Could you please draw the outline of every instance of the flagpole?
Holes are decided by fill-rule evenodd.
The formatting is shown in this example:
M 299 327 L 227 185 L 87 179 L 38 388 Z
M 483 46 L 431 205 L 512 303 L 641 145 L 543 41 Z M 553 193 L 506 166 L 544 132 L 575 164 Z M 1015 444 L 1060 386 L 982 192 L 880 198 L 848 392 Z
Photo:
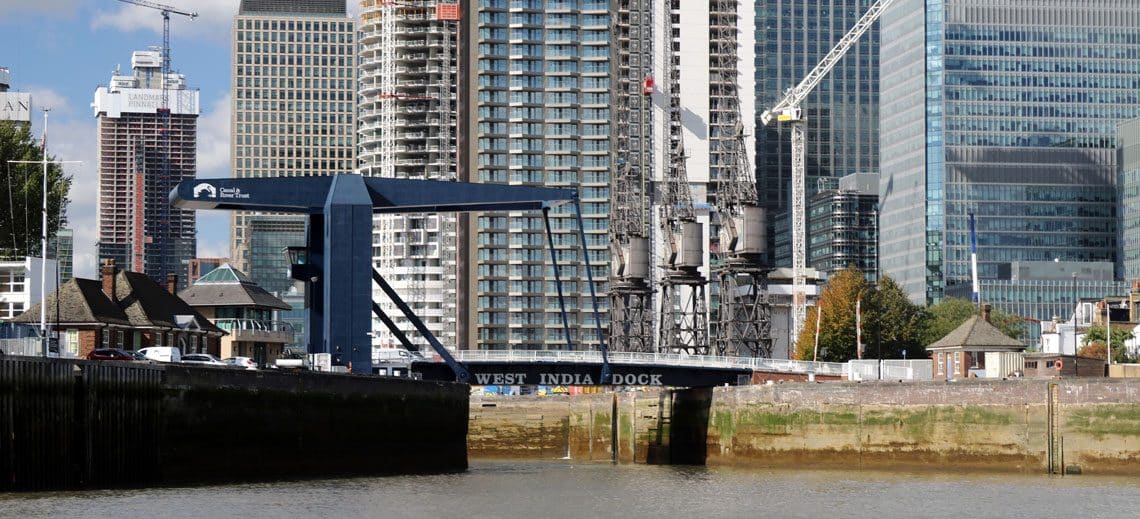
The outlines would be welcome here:
M 44 107 L 43 112 L 44 123 L 42 141 L 42 161 L 43 181 L 42 214 L 41 241 L 41 263 L 40 304 L 41 308 L 40 317 L 40 328 L 42 344 L 42 357 L 48 357 L 48 339 L 46 329 L 46 280 L 48 221 L 47 217 L 48 207 L 48 156 L 47 151 L 48 113 L 51 109 Z

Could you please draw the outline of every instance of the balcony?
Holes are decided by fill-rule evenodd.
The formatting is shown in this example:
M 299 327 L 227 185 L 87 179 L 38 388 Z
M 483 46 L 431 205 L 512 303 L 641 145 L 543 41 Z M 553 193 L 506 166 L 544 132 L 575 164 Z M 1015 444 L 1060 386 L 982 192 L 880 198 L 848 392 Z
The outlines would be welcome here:
M 262 320 L 225 318 L 215 320 L 214 324 L 229 334 L 233 341 L 252 342 L 292 343 L 294 339 L 294 329 L 290 323 L 283 321 L 266 321 Z

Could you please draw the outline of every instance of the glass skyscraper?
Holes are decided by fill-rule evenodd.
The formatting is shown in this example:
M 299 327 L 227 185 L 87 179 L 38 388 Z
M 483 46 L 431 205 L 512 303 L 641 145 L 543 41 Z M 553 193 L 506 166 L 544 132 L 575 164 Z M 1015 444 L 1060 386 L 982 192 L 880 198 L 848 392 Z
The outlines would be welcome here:
M 1118 182 L 1120 225 L 1119 234 L 1121 254 L 1118 258 L 1118 270 L 1125 280 L 1140 280 L 1140 119 L 1132 119 L 1119 124 L 1117 147 L 1118 145 L 1120 165 Z
M 881 263 L 884 274 L 892 276 L 917 302 L 936 302 L 970 279 L 969 213 L 976 214 L 979 278 L 996 278 L 999 265 L 1016 261 L 1115 261 L 1117 241 L 1116 165 L 1116 128 L 1119 121 L 1137 116 L 1140 106 L 1140 4 L 1113 0 L 984 2 L 973 0 L 900 0 L 881 18 Z
M 761 204 L 774 216 L 790 209 L 791 179 L 791 129 L 776 122 L 766 127 L 759 122 L 759 115 L 781 99 L 785 91 L 799 83 L 819 62 L 867 10 L 870 0 L 757 0 L 755 10 L 755 67 L 758 187 Z M 855 173 L 876 173 L 879 166 L 879 25 L 870 28 L 836 65 L 802 104 L 806 129 L 806 184 L 809 200 L 820 177 L 840 177 Z M 782 266 L 790 266 L 790 238 L 779 235 L 790 232 L 790 226 L 772 232 L 775 256 L 789 258 Z

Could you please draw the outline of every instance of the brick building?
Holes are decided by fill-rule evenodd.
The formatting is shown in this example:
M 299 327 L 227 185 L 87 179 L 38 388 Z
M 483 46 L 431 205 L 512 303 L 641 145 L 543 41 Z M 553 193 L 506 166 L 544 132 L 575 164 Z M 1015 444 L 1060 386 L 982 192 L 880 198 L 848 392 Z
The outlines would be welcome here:
M 60 355 L 84 358 L 94 349 L 112 347 L 135 350 L 151 346 L 177 346 L 184 352 L 208 352 L 218 354 L 220 347 L 220 338 L 226 333 L 201 315 L 175 294 L 177 277 L 170 274 L 165 288 L 142 273 L 116 270 L 114 260 L 105 260 L 99 280 L 73 278 L 45 298 L 48 328 L 60 330 Z M 40 305 L 36 304 L 12 321 L 18 323 L 39 323 Z

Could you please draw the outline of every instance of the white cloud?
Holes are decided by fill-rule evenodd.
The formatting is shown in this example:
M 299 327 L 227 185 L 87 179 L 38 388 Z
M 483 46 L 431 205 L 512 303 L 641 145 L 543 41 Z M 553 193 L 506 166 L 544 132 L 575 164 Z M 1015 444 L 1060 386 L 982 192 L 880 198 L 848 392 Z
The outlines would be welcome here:
M 227 94 L 214 102 L 204 115 L 200 116 L 198 121 L 197 148 L 197 177 L 202 178 L 218 178 L 230 176 L 230 95 Z
M 51 108 L 49 119 L 49 131 L 51 130 L 50 125 L 50 117 L 62 115 L 70 115 L 71 109 L 68 98 L 52 89 L 47 87 L 32 86 L 26 90 L 31 94 L 33 103 L 36 111 L 38 112 L 43 108 Z
M 229 41 L 233 17 L 237 14 L 239 0 L 163 0 L 164 3 L 181 11 L 198 13 L 194 19 L 178 14 L 170 14 L 171 32 L 174 37 L 213 41 Z M 92 18 L 91 25 L 92 29 L 107 27 L 127 32 L 145 29 L 161 35 L 163 18 L 158 10 L 136 5 L 118 4 L 114 9 L 97 11 Z
M 49 117 L 49 130 L 48 153 L 60 161 L 83 161 L 79 164 L 64 164 L 64 173 L 73 177 L 69 194 L 68 225 L 75 233 L 74 273 L 78 277 L 93 278 L 96 272 L 97 258 L 95 246 L 98 236 L 96 221 L 96 209 L 98 198 L 97 154 L 96 145 L 96 124 L 94 118 L 84 117 Z

